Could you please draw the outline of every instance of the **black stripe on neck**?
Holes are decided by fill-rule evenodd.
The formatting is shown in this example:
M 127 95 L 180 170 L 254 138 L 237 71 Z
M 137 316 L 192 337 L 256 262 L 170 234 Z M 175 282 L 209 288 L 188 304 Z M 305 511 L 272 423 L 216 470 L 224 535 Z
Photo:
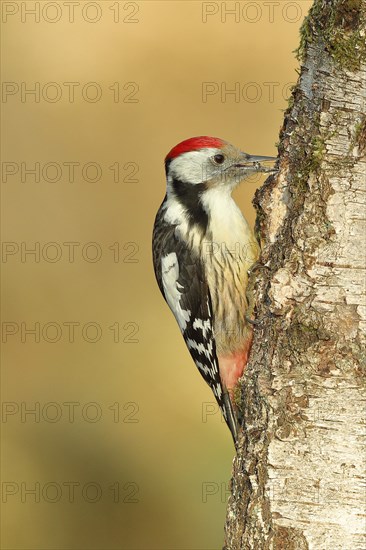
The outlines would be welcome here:
M 190 225 L 197 225 L 205 234 L 208 224 L 208 216 L 201 203 L 201 196 L 206 188 L 205 183 L 195 184 L 189 184 L 177 179 L 173 179 L 172 184 L 174 195 L 184 208 L 189 218 Z
M 165 161 L 165 171 L 167 176 L 168 176 L 169 168 L 169 167 L 171 163 L 172 159 L 168 159 L 166 160 Z

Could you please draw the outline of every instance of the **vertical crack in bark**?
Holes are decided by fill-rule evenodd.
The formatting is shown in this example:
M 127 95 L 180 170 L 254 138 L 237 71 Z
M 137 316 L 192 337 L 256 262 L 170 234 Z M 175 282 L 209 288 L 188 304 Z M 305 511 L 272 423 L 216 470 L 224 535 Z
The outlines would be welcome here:
M 316 0 L 303 26 L 299 54 L 302 59 L 301 74 L 285 117 L 280 139 L 280 173 L 269 179 L 256 195 L 257 231 L 262 247 L 261 262 L 267 267 L 254 271 L 258 319 L 264 319 L 256 329 L 250 361 L 242 381 L 242 405 L 245 422 L 241 444 L 234 462 L 231 494 L 228 505 L 225 549 L 270 549 L 351 550 L 365 548 L 363 516 L 365 505 L 361 484 L 364 463 L 361 443 L 364 409 L 361 374 L 366 323 L 365 284 L 365 179 L 366 175 L 365 52 L 365 4 L 360 0 Z

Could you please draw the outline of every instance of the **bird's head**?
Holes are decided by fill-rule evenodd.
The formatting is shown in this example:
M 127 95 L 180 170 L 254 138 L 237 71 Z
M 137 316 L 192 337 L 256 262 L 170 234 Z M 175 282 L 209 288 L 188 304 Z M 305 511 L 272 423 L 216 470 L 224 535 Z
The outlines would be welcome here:
M 165 159 L 165 163 L 168 187 L 179 192 L 179 187 L 187 189 L 187 186 L 199 186 L 201 192 L 208 189 L 217 188 L 231 192 L 243 179 L 256 172 L 271 172 L 275 170 L 261 163 L 275 162 L 275 157 L 269 157 L 250 155 L 221 139 L 207 136 L 198 136 L 183 141 L 170 150 Z

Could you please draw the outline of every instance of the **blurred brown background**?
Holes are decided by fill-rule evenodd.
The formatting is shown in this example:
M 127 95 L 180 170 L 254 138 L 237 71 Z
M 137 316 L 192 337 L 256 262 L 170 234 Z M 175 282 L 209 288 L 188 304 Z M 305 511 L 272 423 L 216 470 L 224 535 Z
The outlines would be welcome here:
M 300 25 L 311 2 L 214 2 L 184 1 L 10 2 L 2 1 L 2 195 L 3 199 L 2 394 L 2 549 L 79 549 L 184 550 L 221 548 L 233 448 L 229 431 L 222 423 L 211 394 L 192 363 L 175 322 L 155 284 L 151 260 L 151 232 L 155 214 L 165 192 L 163 158 L 170 148 L 186 137 L 204 134 L 223 137 L 253 154 L 274 155 L 290 85 L 296 80 L 294 53 Z M 251 223 L 255 222 L 251 199 L 262 178 L 243 183 L 235 197 Z

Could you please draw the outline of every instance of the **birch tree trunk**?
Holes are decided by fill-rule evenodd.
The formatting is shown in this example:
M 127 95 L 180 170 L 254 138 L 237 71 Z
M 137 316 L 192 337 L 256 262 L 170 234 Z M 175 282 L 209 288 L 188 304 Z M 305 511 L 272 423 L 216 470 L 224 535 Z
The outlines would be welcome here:
M 257 227 L 262 249 L 261 264 L 251 276 L 255 295 L 257 324 L 249 363 L 242 380 L 241 404 L 245 420 L 240 446 L 234 463 L 231 493 L 228 505 L 225 548 L 229 550 L 247 549 L 365 550 L 365 493 L 363 485 L 365 450 L 363 444 L 365 413 L 362 370 L 366 322 L 365 287 L 365 181 L 366 177 L 365 54 L 365 3 L 361 0 L 316 0 L 302 27 L 299 54 L 301 73 L 286 114 L 280 138 L 280 172 L 270 177 L 256 195 Z

